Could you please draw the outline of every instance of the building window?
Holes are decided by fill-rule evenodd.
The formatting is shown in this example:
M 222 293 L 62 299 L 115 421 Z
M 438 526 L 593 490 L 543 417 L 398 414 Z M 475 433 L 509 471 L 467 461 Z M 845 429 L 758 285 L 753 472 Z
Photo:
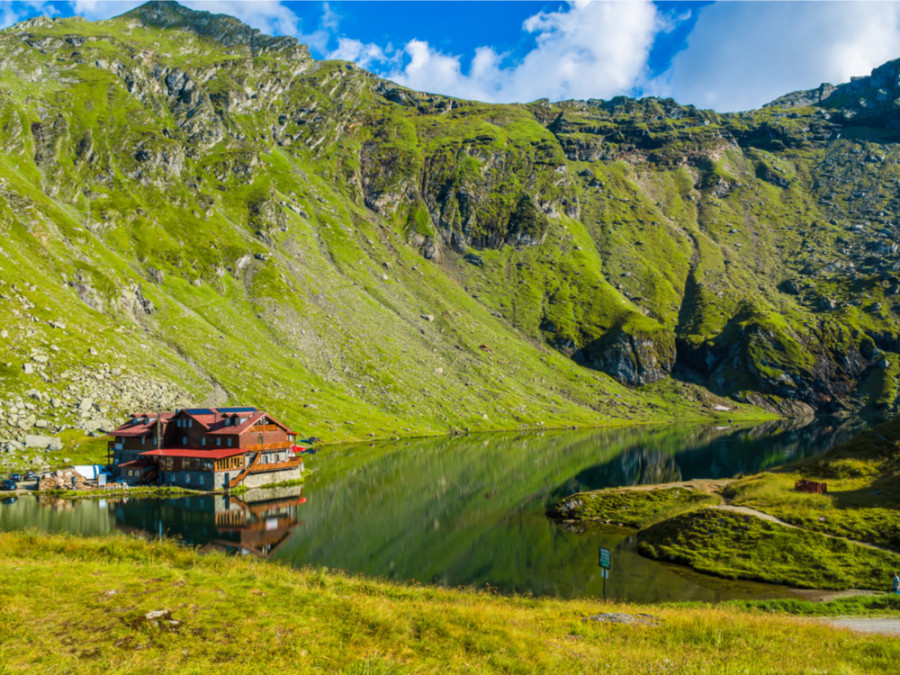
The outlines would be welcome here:
M 190 418 L 188 418 L 188 427 L 191 428 L 192 428 L 192 419 Z
M 145 442 L 145 437 L 142 436 L 140 440 L 142 446 Z
M 187 438 L 186 436 L 182 436 L 182 445 L 186 445 L 187 443 Z
M 205 436 L 201 438 L 201 445 L 204 446 L 206 445 L 206 438 Z
M 185 474 L 185 482 L 186 484 L 190 484 L 190 474 Z
M 219 446 L 221 446 L 221 437 L 217 437 L 216 441 L 216 445 Z
M 232 445 L 232 440 L 229 436 L 229 438 L 227 438 L 227 447 L 231 447 Z

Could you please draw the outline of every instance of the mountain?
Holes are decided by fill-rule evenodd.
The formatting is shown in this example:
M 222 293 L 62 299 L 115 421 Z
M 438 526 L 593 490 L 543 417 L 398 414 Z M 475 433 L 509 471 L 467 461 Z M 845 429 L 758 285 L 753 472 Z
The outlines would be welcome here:
M 793 94 L 757 111 L 726 115 L 652 98 L 494 105 L 411 91 L 344 62 L 315 61 L 296 39 L 268 37 L 230 17 L 154 1 L 109 21 L 37 18 L 0 31 L 0 311 L 5 319 L 0 346 L 0 438 L 20 440 L 33 428 L 103 428 L 128 409 L 236 403 L 264 406 L 307 433 L 331 439 L 535 426 L 583 425 L 760 414 L 761 409 L 787 414 L 896 410 L 900 369 L 900 283 L 896 61 L 848 85 Z

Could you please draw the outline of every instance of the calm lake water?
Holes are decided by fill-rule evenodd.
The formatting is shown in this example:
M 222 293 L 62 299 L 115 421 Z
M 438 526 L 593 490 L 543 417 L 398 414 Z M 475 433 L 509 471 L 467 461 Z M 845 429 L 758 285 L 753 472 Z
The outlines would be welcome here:
M 93 535 L 120 532 L 175 536 L 193 545 L 382 577 L 454 586 L 489 586 L 502 592 L 569 597 L 602 595 L 597 548 L 612 548 L 612 569 L 607 584 L 607 597 L 636 601 L 705 600 L 786 595 L 785 589 L 760 584 L 728 582 L 698 575 L 684 568 L 648 560 L 636 555 L 634 537 L 621 532 L 575 533 L 545 517 L 546 506 L 575 491 L 604 487 L 730 476 L 757 471 L 823 451 L 858 431 L 818 420 L 805 426 L 772 423 L 750 427 L 670 427 L 490 435 L 343 446 L 307 458 L 308 479 L 302 488 L 251 491 L 238 498 L 219 496 L 153 500 L 86 501 L 74 503 L 23 497 L 0 505 L 0 530 L 28 528 Z

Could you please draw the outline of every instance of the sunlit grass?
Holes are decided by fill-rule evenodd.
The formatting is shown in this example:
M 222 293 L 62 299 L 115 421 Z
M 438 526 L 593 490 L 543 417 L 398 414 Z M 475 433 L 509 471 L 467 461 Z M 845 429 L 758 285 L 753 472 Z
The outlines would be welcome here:
M 451 590 L 362 579 L 320 569 L 298 569 L 216 554 L 202 557 L 175 544 L 118 537 L 98 539 L 7 532 L 0 536 L 0 663 L 6 672 L 218 672 L 241 673 L 296 672 L 412 673 L 435 672 L 709 672 L 787 672 L 812 661 L 825 672 L 890 672 L 900 654 L 900 643 L 889 637 L 865 637 L 796 619 L 726 608 L 634 606 L 596 601 L 506 597 L 484 592 Z M 583 620 L 604 611 L 652 615 L 648 623 L 628 625 Z M 152 625 L 143 618 L 148 611 L 168 609 L 179 625 Z

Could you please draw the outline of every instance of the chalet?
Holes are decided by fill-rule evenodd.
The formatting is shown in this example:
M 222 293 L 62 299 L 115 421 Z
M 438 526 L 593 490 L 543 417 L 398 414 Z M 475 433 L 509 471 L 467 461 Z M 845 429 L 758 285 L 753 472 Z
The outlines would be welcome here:
M 232 488 L 242 483 L 250 487 L 296 479 L 302 475 L 303 461 L 295 453 L 300 450 L 294 445 L 295 433 L 267 413 L 250 407 L 185 409 L 172 412 L 134 414 L 130 420 L 110 433 L 114 438 L 109 445 L 113 471 L 125 481 L 133 483 L 141 482 L 209 490 Z

